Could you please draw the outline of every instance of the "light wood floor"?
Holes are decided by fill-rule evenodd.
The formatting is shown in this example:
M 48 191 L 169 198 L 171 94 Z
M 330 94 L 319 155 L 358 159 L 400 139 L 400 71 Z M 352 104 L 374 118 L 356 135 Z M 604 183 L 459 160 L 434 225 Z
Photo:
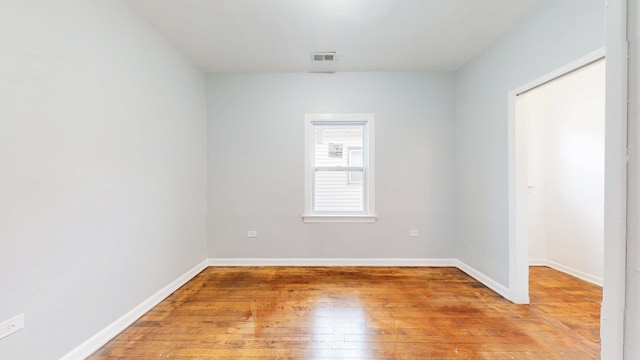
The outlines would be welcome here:
M 599 359 L 599 319 L 601 288 L 545 267 L 531 267 L 531 305 L 513 305 L 456 268 L 246 267 L 212 267 L 205 270 L 95 353 L 90 359 L 141 358 L 198 359 L 520 359 Z

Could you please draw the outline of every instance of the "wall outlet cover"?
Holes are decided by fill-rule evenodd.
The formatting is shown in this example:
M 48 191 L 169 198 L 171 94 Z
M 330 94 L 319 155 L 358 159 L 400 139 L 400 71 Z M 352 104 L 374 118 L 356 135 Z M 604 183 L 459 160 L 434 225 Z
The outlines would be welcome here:
M 12 334 L 16 332 L 24 327 L 24 314 L 20 314 L 10 319 L 0 323 L 0 339 Z

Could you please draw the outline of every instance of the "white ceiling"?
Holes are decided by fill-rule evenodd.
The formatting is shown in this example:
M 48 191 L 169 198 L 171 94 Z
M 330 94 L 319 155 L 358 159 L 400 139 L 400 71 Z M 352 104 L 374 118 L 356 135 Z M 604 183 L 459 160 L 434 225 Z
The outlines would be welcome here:
M 455 71 L 495 41 L 544 0 L 127 0 L 136 10 L 202 69 L 208 72 L 301 72 L 326 70 L 345 71 Z M 314 51 L 337 51 L 339 61 L 327 68 L 312 64 L 310 54 Z

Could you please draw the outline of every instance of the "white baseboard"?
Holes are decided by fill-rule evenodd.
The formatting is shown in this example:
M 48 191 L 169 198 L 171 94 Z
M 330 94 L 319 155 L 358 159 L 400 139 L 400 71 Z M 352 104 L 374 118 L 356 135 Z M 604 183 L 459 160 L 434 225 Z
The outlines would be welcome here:
M 476 269 L 461 261 L 457 260 L 456 267 L 489 288 L 506 299 L 512 301 L 511 295 L 509 289 Z
M 84 342 L 61 358 L 61 360 L 68 360 L 85 359 L 125 329 L 143 315 L 175 291 L 194 277 L 208 266 L 208 261 L 206 260 L 188 271 L 141 303 L 111 324 Z
M 455 267 L 458 260 L 447 258 L 442 259 L 404 258 L 211 258 L 207 260 L 209 266 L 381 266 L 404 267 Z
M 567 274 L 588 282 L 601 287 L 603 286 L 603 279 L 599 277 L 588 274 L 570 267 L 548 259 L 530 259 L 530 266 L 547 266 L 556 270 Z

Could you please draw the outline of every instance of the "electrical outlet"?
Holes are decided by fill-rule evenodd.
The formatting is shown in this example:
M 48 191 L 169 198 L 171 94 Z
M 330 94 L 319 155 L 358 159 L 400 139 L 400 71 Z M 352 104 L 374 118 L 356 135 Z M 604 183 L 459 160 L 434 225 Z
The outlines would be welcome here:
M 0 323 L 0 339 L 5 337 L 16 332 L 24 327 L 24 314 L 21 314 L 15 317 Z
M 249 230 L 251 231 L 248 231 L 247 236 L 249 238 L 257 238 L 258 236 L 257 231 L 253 230 Z
M 412 237 L 418 237 L 419 234 L 417 229 L 410 229 L 409 231 L 409 235 L 407 236 Z

